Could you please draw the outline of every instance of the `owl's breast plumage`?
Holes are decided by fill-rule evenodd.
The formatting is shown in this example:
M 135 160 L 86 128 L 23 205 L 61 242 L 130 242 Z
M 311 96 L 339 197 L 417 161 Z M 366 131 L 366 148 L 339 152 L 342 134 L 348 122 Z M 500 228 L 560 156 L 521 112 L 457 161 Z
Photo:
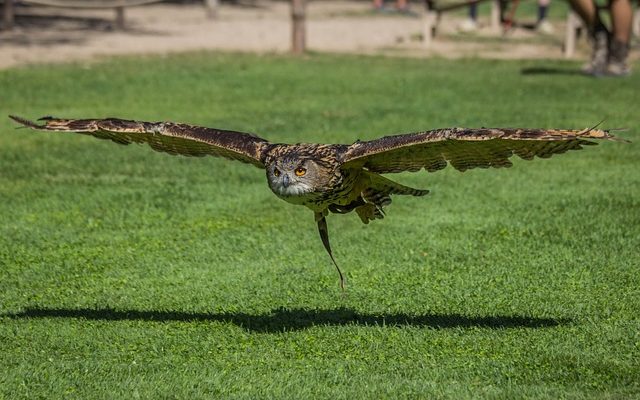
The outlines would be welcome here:
M 360 178 L 360 170 L 343 170 L 337 169 L 329 185 L 317 191 L 306 193 L 295 200 L 296 204 L 301 204 L 315 211 L 319 211 L 326 210 L 331 204 L 345 205 L 349 204 L 359 196 L 360 190 L 358 189 Z

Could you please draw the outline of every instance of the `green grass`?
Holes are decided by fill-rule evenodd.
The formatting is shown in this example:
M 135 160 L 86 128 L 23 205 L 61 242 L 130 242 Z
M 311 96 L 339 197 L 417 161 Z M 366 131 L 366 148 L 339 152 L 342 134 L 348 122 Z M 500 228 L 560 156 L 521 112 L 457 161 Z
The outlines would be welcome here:
M 329 217 L 335 255 L 348 277 L 347 293 L 341 294 L 336 273 L 320 243 L 311 211 L 284 203 L 271 194 L 260 169 L 220 159 L 171 157 L 140 146 L 124 147 L 87 137 L 16 130 L 11 120 L 0 120 L 0 398 L 452 398 L 568 398 L 640 398 L 640 148 L 637 142 L 640 73 L 625 79 L 589 79 L 573 73 L 578 64 L 547 61 L 419 60 L 311 55 L 305 58 L 216 54 L 189 54 L 164 58 L 120 58 L 99 63 L 31 67 L 0 72 L 0 115 L 83 117 L 114 116 L 151 120 L 173 120 L 258 133 L 274 141 L 348 142 L 395 133 L 450 126 L 587 127 L 604 119 L 605 128 L 628 127 L 618 135 L 636 142 L 630 145 L 610 142 L 548 160 L 516 161 L 512 169 L 406 174 L 393 177 L 403 183 L 433 189 L 427 198 L 396 198 L 385 219 L 364 227 L 355 215 Z

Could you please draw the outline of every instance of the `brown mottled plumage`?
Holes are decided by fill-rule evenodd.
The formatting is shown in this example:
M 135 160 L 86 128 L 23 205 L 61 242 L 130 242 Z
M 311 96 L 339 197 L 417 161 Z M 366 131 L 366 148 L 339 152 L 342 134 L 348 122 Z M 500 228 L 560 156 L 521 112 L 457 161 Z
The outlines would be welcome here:
M 119 144 L 146 143 L 157 151 L 188 156 L 202 156 L 209 155 L 238 160 L 266 170 L 268 184 L 274 194 L 288 202 L 305 206 L 313 210 L 323 244 L 339 273 L 342 288 L 344 280 L 330 248 L 326 219 L 327 213 L 347 213 L 354 210 L 365 224 L 372 220 L 384 218 L 383 207 L 391 203 L 391 194 L 424 196 L 429 190 L 414 189 L 394 182 L 379 174 L 425 170 L 432 172 L 445 168 L 448 164 L 461 171 L 473 168 L 508 167 L 512 165 L 509 158 L 514 155 L 529 161 L 535 157 L 545 158 L 584 146 L 597 144 L 588 139 L 616 140 L 608 131 L 593 128 L 585 130 L 484 128 L 475 129 L 453 128 L 384 137 L 369 141 L 358 141 L 350 145 L 334 144 L 275 144 L 251 134 L 166 122 L 142 122 L 118 119 L 60 119 L 49 117 L 41 118 L 43 125 L 12 115 L 12 119 L 28 127 L 41 130 L 74 132 L 111 140 Z

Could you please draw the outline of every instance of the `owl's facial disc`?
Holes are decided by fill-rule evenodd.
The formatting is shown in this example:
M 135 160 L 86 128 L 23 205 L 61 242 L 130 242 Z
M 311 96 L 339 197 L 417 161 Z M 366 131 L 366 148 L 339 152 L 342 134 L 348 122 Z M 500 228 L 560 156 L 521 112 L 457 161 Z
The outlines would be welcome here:
M 271 165 L 267 167 L 267 172 L 268 182 L 271 189 L 275 194 L 281 197 L 292 197 L 301 196 L 309 192 L 313 191 L 313 167 L 310 160 L 303 160 L 291 158 L 289 159 L 282 159 L 275 162 Z

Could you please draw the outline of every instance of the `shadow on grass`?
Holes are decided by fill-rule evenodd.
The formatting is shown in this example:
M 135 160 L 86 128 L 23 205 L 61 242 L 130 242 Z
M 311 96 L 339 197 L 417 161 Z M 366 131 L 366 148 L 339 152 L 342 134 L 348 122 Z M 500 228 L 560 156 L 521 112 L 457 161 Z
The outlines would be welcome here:
M 529 67 L 521 69 L 521 74 L 524 75 L 578 75 L 588 77 L 577 68 L 564 68 L 542 67 Z
M 102 309 L 61 309 L 29 308 L 20 313 L 6 314 L 0 316 L 17 319 L 48 318 L 71 318 L 91 320 L 120 321 L 139 321 L 162 322 L 216 321 L 234 324 L 250 331 L 267 333 L 300 330 L 316 326 L 344 326 L 348 325 L 367 326 L 410 326 L 436 329 L 457 328 L 470 328 L 475 327 L 493 329 L 518 328 L 541 328 L 552 327 L 571 322 L 566 319 L 539 318 L 519 316 L 466 316 L 455 314 L 435 314 L 411 315 L 402 313 L 384 314 L 375 314 L 361 313 L 351 309 L 343 308 L 324 310 L 290 309 L 281 308 L 273 310 L 269 314 L 223 313 L 196 313 L 172 311 L 153 311 Z

